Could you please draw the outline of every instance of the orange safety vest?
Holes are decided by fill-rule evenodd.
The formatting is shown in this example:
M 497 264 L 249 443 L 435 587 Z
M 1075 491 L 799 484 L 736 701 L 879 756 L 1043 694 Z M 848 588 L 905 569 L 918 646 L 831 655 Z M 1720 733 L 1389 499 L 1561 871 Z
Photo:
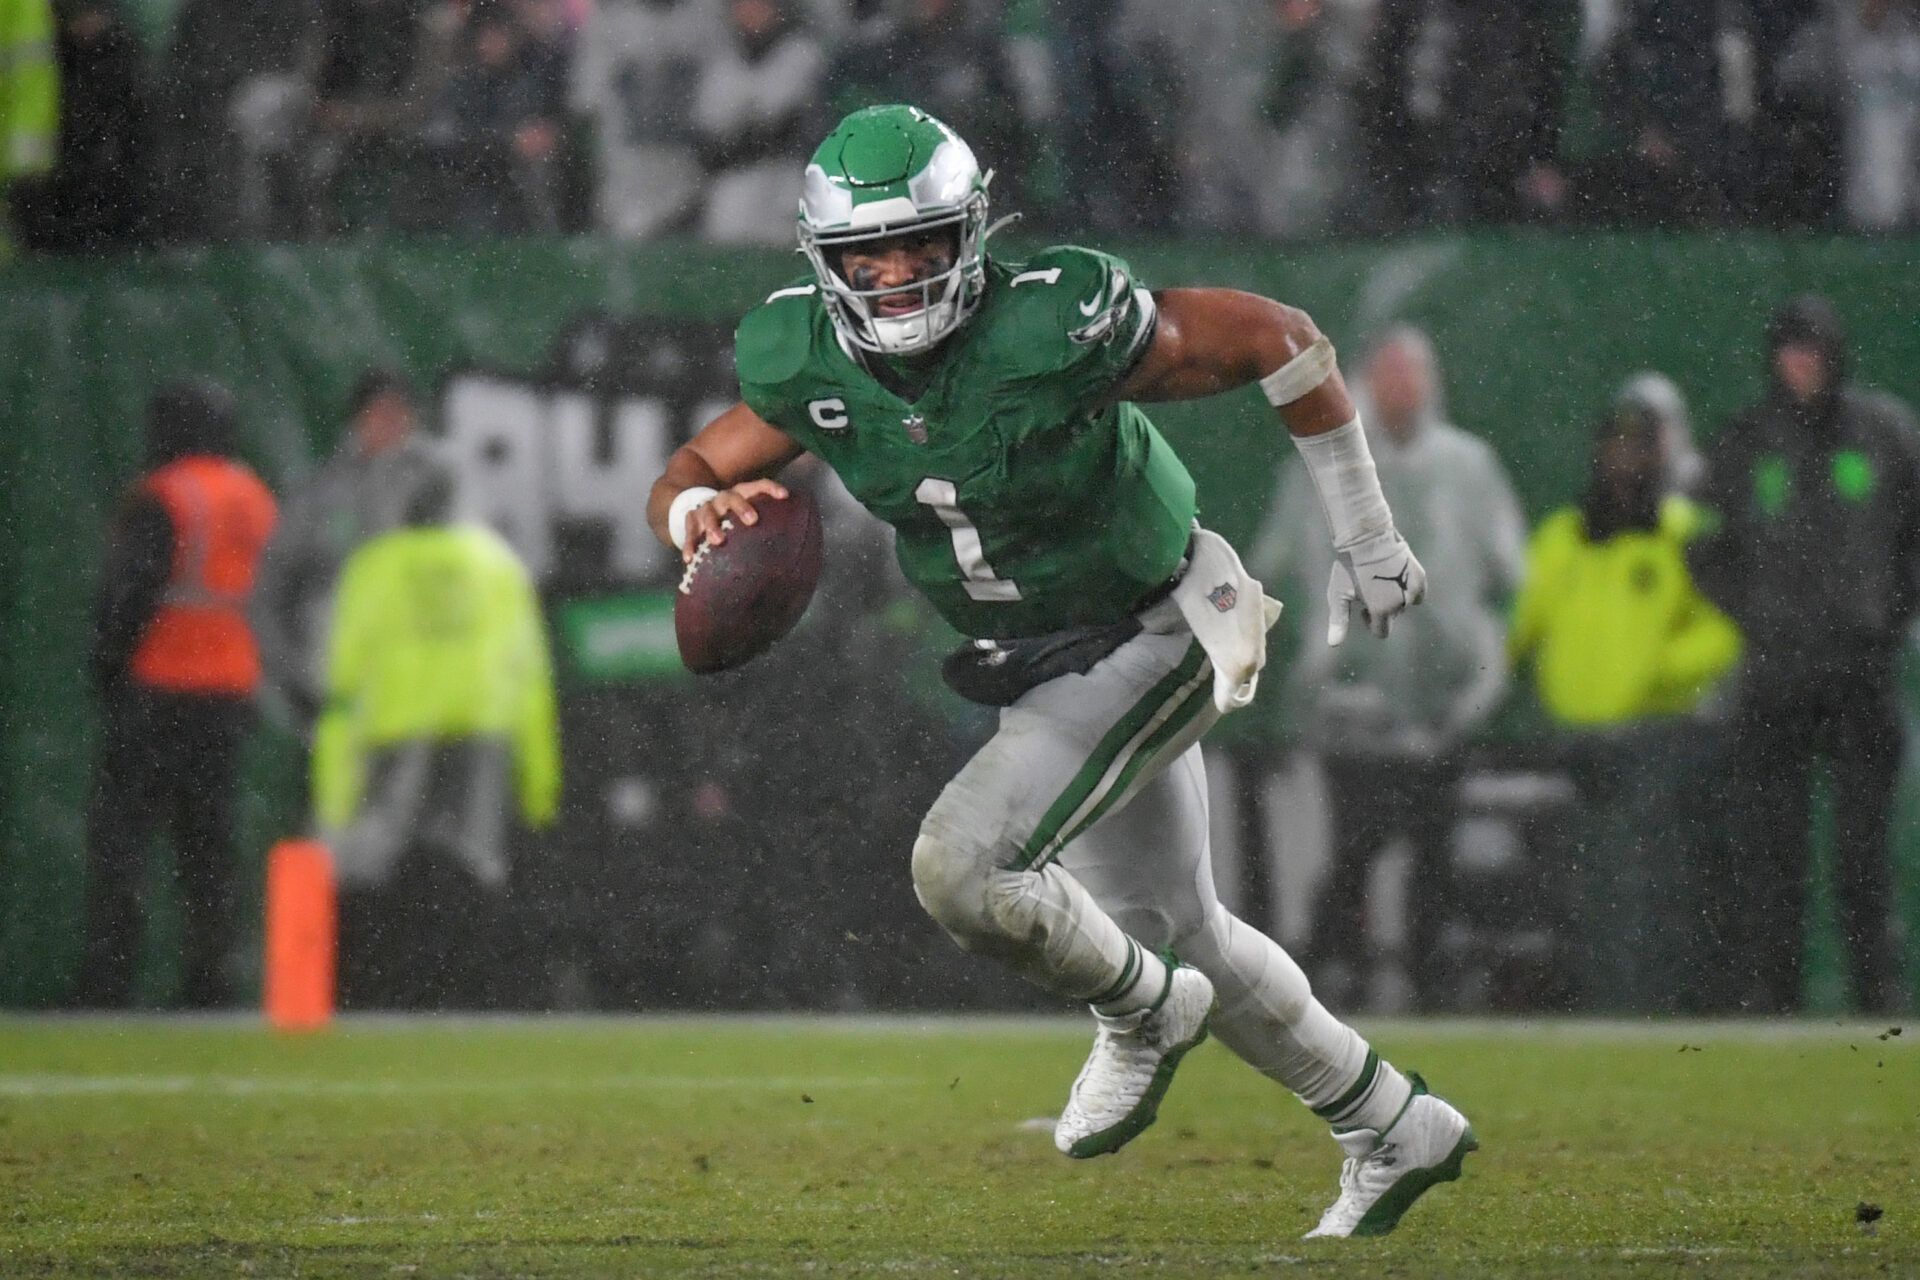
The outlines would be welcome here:
M 244 613 L 258 565 L 277 515 L 274 499 L 263 483 L 245 466 L 212 455 L 193 455 L 164 466 L 143 480 L 141 490 L 157 499 L 169 515 L 174 537 L 171 572 L 159 609 L 143 633 L 131 663 L 131 676 L 141 684 L 170 691 L 243 695 L 253 693 L 261 676 L 257 645 Z

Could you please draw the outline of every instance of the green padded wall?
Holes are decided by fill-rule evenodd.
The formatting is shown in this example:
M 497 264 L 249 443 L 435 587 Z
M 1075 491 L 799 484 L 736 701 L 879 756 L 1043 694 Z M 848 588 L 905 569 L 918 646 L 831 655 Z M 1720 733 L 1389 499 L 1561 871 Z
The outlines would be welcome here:
M 141 404 L 158 382 L 188 372 L 227 379 L 243 398 L 248 456 L 276 485 L 289 481 L 336 437 L 338 406 L 356 372 L 373 362 L 401 365 L 427 385 L 459 365 L 532 370 L 564 322 L 591 306 L 617 313 L 729 319 L 802 269 L 793 255 L 668 244 L 632 247 L 585 241 L 434 242 L 357 246 L 273 247 L 100 262 L 18 264 L 0 277 L 0 520 L 0 1006 L 57 1000 L 77 953 L 82 829 L 93 707 L 82 669 L 91 594 L 107 512 L 136 471 Z M 1853 327 L 1862 378 L 1920 402 L 1920 241 L 1811 237 L 1511 234 L 1293 248 L 1241 243 L 1118 244 L 1148 284 L 1234 284 L 1305 306 L 1348 352 L 1388 321 L 1413 320 L 1434 333 L 1452 417 L 1495 443 L 1533 515 L 1572 496 L 1585 474 L 1589 422 L 1626 373 L 1657 367 L 1689 393 L 1703 435 L 1760 387 L 1759 337 L 1767 310 L 1790 293 L 1812 289 L 1831 294 Z M 1197 474 L 1210 524 L 1242 537 L 1256 519 L 1284 438 L 1255 393 L 1155 410 Z M 258 793 L 245 810 L 252 849 L 271 833 L 286 782 L 286 752 L 266 743 L 249 766 Z M 1920 920 L 1920 886 L 1907 885 L 1907 918 Z

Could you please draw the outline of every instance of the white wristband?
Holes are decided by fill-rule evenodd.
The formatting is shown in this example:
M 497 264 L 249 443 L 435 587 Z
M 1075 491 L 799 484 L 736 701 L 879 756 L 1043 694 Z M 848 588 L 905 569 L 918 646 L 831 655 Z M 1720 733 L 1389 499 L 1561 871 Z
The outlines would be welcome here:
M 718 490 L 703 486 L 692 486 L 681 491 L 672 501 L 667 517 L 668 531 L 674 547 L 678 549 L 684 548 L 687 535 L 687 521 L 691 513 L 718 495 Z
M 1331 373 L 1335 364 L 1335 350 L 1326 336 L 1321 336 L 1305 350 L 1260 380 L 1260 385 L 1270 404 L 1277 408 L 1298 400 L 1323 383 Z
M 1327 516 L 1335 549 L 1344 552 L 1370 539 L 1393 532 L 1393 518 L 1381 488 L 1364 430 L 1357 416 L 1336 430 L 1292 439 L 1303 458 Z

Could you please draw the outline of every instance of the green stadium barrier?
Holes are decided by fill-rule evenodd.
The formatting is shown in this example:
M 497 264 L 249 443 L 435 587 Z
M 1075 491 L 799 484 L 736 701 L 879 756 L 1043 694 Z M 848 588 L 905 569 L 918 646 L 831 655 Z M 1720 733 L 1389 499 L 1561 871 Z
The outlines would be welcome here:
M 5 522 L 0 568 L 0 1006 L 56 1002 L 78 957 L 84 808 L 94 711 L 83 668 L 89 613 L 106 517 L 139 464 L 141 406 L 156 384 L 186 374 L 217 376 L 236 388 L 244 409 L 244 454 L 278 486 L 334 445 L 340 405 L 353 378 L 370 363 L 398 365 L 429 386 L 457 367 L 534 370 L 566 322 L 586 312 L 727 320 L 802 270 L 792 254 L 673 244 L 622 247 L 594 241 L 432 241 L 153 254 L 115 261 L 17 263 L 0 278 L 0 483 Z M 1443 363 L 1449 415 L 1497 446 L 1532 516 L 1570 499 L 1585 477 L 1589 424 L 1619 382 L 1636 369 L 1661 369 L 1685 389 L 1703 435 L 1761 388 L 1760 334 L 1768 309 L 1795 291 L 1828 293 L 1852 326 L 1860 378 L 1920 402 L 1920 241 L 1754 236 L 1503 233 L 1286 248 L 1235 241 L 1117 245 L 1149 284 L 1233 284 L 1305 306 L 1347 352 L 1390 321 L 1412 321 L 1431 331 Z M 1155 410 L 1195 471 L 1209 524 L 1241 539 L 1256 522 L 1285 440 L 1255 393 Z M 245 848 L 265 850 L 293 780 L 289 747 L 264 734 L 249 763 Z M 1909 784 L 1902 806 L 1903 918 L 1920 926 L 1920 801 Z M 1830 902 L 1817 894 L 1810 992 L 1829 1007 L 1836 997 Z

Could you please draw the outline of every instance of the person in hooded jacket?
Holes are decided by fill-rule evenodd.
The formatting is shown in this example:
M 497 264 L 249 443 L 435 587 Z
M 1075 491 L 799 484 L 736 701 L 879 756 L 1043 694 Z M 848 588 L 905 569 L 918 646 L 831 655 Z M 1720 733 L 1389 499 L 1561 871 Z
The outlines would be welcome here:
M 506 897 L 513 877 L 508 813 L 515 799 L 528 826 L 547 826 L 555 816 L 561 779 L 555 696 L 539 600 L 529 573 L 503 539 L 484 526 L 454 520 L 454 480 L 442 475 L 421 483 L 398 527 L 366 541 L 342 568 L 327 643 L 326 701 L 315 731 L 311 765 L 316 824 L 333 854 L 340 884 L 340 1000 L 345 1008 L 471 1006 L 493 1001 L 509 957 L 503 953 Z
M 1550 513 L 1531 537 L 1526 586 L 1516 601 L 1507 652 L 1516 663 L 1531 663 L 1539 704 L 1554 724 L 1553 751 L 1579 789 L 1581 812 L 1563 826 L 1570 839 L 1556 860 L 1556 886 L 1579 905 L 1555 906 L 1586 963 L 1578 967 L 1577 1005 L 1589 1011 L 1690 1009 L 1704 852 L 1717 825 L 1717 796 L 1700 784 L 1720 767 L 1724 719 L 1718 687 L 1738 658 L 1741 640 L 1731 621 L 1700 594 L 1687 569 L 1685 551 L 1702 527 L 1699 509 L 1677 491 L 1685 470 L 1673 458 L 1672 418 L 1653 405 L 1664 398 L 1640 381 L 1614 402 L 1596 426 L 1590 482 L 1581 500 Z
M 182 1003 L 189 1007 L 219 1007 L 232 995 L 226 967 L 236 923 L 233 801 L 238 755 L 261 674 L 258 650 L 244 611 L 263 548 L 277 516 L 273 497 L 251 470 L 233 458 L 236 411 L 232 394 L 219 384 L 195 381 L 170 385 L 152 396 L 147 412 L 147 469 L 123 502 L 111 534 L 94 617 L 90 661 L 103 712 L 87 825 L 86 933 L 76 1003 L 96 1007 L 123 1007 L 133 999 L 148 855 L 154 834 L 163 829 L 171 836 L 183 923 Z
M 1905 734 L 1897 700 L 1897 660 L 1920 594 L 1920 431 L 1904 405 L 1851 382 L 1842 321 L 1826 299 L 1802 295 L 1776 311 L 1765 333 L 1770 384 L 1765 397 L 1735 417 L 1714 440 L 1702 502 L 1719 517 L 1718 529 L 1692 547 L 1692 566 L 1700 588 L 1735 620 L 1747 640 L 1730 772 L 1729 850 L 1711 896 L 1722 953 L 1718 980 L 1722 1002 L 1767 1013 L 1799 1008 L 1813 764 L 1821 758 L 1831 765 L 1836 893 L 1854 1000 L 1865 1010 L 1893 1010 L 1903 1002 L 1891 904 L 1889 820 Z

